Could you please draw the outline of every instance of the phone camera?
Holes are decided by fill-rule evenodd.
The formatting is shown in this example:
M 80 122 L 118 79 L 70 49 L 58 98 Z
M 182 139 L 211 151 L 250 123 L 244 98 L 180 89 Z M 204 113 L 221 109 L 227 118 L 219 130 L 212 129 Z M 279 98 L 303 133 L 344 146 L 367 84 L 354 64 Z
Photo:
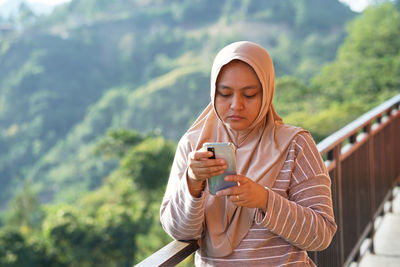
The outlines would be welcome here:
M 214 147 L 209 147 L 206 149 L 214 154 L 210 157 L 208 158 L 211 159 L 215 159 L 215 151 Z

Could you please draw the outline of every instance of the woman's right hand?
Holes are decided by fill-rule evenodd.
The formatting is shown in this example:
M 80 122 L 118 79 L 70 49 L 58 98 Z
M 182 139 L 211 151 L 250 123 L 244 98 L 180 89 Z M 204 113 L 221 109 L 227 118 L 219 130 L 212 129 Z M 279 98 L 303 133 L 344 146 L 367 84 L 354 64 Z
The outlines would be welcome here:
M 210 159 L 213 153 L 202 148 L 201 150 L 191 152 L 189 155 L 188 170 L 188 183 L 190 192 L 194 196 L 199 196 L 205 185 L 205 180 L 211 177 L 222 174 L 227 167 L 226 163 L 224 159 Z

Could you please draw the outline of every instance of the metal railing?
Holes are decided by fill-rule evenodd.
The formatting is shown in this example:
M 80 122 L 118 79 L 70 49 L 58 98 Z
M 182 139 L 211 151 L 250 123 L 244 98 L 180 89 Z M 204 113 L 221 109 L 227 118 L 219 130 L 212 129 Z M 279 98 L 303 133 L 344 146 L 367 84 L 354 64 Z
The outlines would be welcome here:
M 374 222 L 376 218 L 384 212 L 384 203 L 393 198 L 392 190 L 399 181 L 400 169 L 400 95 L 397 95 L 357 119 L 340 130 L 329 136 L 317 145 L 319 151 L 326 160 L 329 173 L 332 180 L 332 194 L 334 206 L 335 218 L 338 225 L 338 230 L 330 246 L 324 251 L 310 254 L 318 266 L 347 266 L 353 261 L 359 261 L 361 254 L 360 249 L 364 240 L 370 239 L 369 247 L 373 251 L 373 240 L 375 231 Z
M 375 232 L 374 220 L 384 212 L 384 203 L 393 198 L 392 191 L 395 185 L 399 183 L 400 173 L 400 94 L 370 111 L 338 131 L 321 141 L 317 146 L 326 163 L 332 182 L 332 194 L 335 217 L 338 226 L 338 230 L 330 245 L 326 250 L 318 252 L 309 252 L 310 256 L 318 266 L 347 266 L 353 261 L 357 261 L 362 257 L 361 244 L 366 240 L 370 240 L 368 247 L 373 251 L 373 240 Z M 197 250 L 198 246 L 196 241 L 187 242 L 173 241 L 141 262 L 136 266 L 172 266 L 177 264 Z

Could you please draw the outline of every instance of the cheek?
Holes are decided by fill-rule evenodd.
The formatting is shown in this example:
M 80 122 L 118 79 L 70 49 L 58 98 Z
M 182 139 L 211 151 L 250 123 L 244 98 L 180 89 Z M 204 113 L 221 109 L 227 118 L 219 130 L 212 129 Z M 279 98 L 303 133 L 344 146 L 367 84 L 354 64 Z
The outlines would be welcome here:
M 227 103 L 227 101 L 219 97 L 216 97 L 215 100 L 215 108 L 217 112 L 220 117 L 224 117 L 223 116 L 227 111 L 227 106 L 229 110 L 229 103 Z
M 257 119 L 256 118 L 258 115 L 260 111 L 261 107 L 261 99 L 257 101 L 256 102 L 251 104 L 250 106 L 251 110 L 251 115 L 253 119 Z

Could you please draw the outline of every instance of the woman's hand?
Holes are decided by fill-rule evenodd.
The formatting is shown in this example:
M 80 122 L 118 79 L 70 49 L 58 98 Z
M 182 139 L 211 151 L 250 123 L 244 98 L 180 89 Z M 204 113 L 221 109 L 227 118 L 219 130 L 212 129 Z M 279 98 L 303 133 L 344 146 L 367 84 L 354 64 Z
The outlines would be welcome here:
M 261 185 L 242 175 L 232 175 L 225 177 L 226 181 L 238 182 L 238 185 L 222 190 L 216 192 L 217 196 L 228 196 L 231 201 L 236 205 L 251 208 L 257 208 L 261 209 L 266 212 L 268 196 L 268 190 Z
M 214 154 L 202 148 L 201 150 L 191 152 L 189 155 L 188 168 L 188 180 L 189 190 L 192 195 L 196 197 L 200 196 L 201 192 L 204 188 L 205 180 L 211 177 L 222 174 L 227 167 L 224 159 L 208 159 Z

